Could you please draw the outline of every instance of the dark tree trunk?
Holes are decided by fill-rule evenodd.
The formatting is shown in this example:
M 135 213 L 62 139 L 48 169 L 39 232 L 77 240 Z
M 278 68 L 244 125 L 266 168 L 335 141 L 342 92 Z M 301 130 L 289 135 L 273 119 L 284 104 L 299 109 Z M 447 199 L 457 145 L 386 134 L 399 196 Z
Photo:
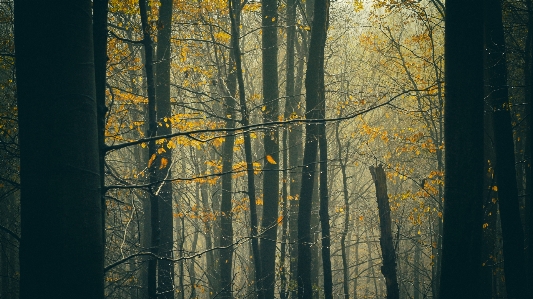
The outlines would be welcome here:
M 20 249 L 20 298 L 103 298 L 103 238 L 98 139 L 97 108 L 95 97 L 95 80 L 91 1 L 16 1 L 15 6 L 15 40 L 20 152 L 21 208 L 21 230 L 23 236 Z
M 233 242 L 232 204 L 233 190 L 232 181 L 233 153 L 235 137 L 231 135 L 226 137 L 223 145 L 222 160 L 222 171 L 221 184 L 222 188 L 221 203 L 221 247 L 229 247 Z M 235 51 L 231 51 L 228 68 L 228 75 L 226 83 L 228 88 L 224 103 L 225 107 L 225 116 L 227 119 L 225 123 L 226 128 L 230 129 L 235 128 L 235 99 L 237 87 L 237 78 L 235 60 Z M 232 278 L 233 248 L 220 249 L 220 281 L 222 288 L 220 295 L 222 299 L 232 298 Z M 228 0 L 233 2 L 229 13 L 233 14 L 235 22 L 236 32 L 231 35 L 231 43 L 239 45 L 240 8 L 239 1 L 233 0 Z
M 142 42 L 144 47 L 145 59 L 145 67 L 147 87 L 148 103 L 148 131 L 146 135 L 153 138 L 157 134 L 156 103 L 155 85 L 153 63 L 153 48 L 151 34 L 151 28 L 148 22 L 148 16 L 147 11 L 148 9 L 146 0 L 139 0 L 140 13 L 143 36 Z M 159 209 L 159 199 L 156 194 L 158 185 L 156 183 L 158 179 L 157 174 L 158 163 L 156 163 L 157 153 L 155 140 L 148 143 L 149 169 L 149 177 L 151 185 L 150 192 L 151 243 L 150 252 L 154 255 L 158 256 L 160 252 L 161 236 Z M 150 258 L 148 268 L 148 291 L 149 299 L 156 299 L 158 291 L 157 279 L 158 267 L 158 259 Z
M 161 0 L 160 3 L 158 25 L 157 52 L 156 82 L 156 107 L 158 122 L 162 124 L 157 130 L 157 135 L 166 135 L 172 133 L 172 127 L 170 121 L 165 121 L 166 118 L 170 118 L 172 114 L 171 107 L 170 96 L 171 32 L 171 28 L 173 0 Z M 172 148 L 168 148 L 168 140 L 166 140 L 160 145 L 164 150 L 158 157 L 157 176 L 158 188 L 160 239 L 160 244 L 159 255 L 165 257 L 172 258 L 174 241 L 173 234 L 173 198 L 172 183 L 161 181 L 171 178 L 172 152 Z M 158 265 L 158 298 L 166 299 L 170 299 L 174 298 L 174 263 L 169 261 L 161 260 Z M 166 160 L 166 167 L 161 163 L 162 159 Z
M 525 204 L 526 208 L 525 219 L 527 232 L 526 237 L 527 242 L 526 247 L 526 264 L 527 278 L 526 285 L 529 287 L 528 292 L 533 293 L 533 129 L 532 131 L 533 123 L 533 5 L 531 0 L 526 1 L 528 13 L 528 32 L 526 40 L 525 59 L 524 73 L 525 73 L 524 79 L 526 88 L 526 100 L 528 108 L 528 126 L 526 140 L 527 144 L 526 145 L 527 161 L 526 166 L 526 193 Z
M 108 0 L 93 0 L 93 29 L 94 51 L 95 88 L 96 94 L 97 116 L 98 135 L 99 157 L 99 167 L 102 214 L 102 233 L 104 248 L 106 239 L 105 232 L 105 218 L 106 212 L 105 189 L 105 124 L 105 119 L 107 111 L 105 90 L 106 92 L 107 64 L 107 41 L 108 31 L 107 27 L 108 21 Z
M 486 59 L 485 66 L 487 70 L 488 98 L 492 108 L 492 114 L 495 154 L 496 158 L 495 171 L 498 190 L 498 201 L 500 213 L 503 242 L 504 268 L 506 290 L 509 298 L 526 298 L 526 285 L 524 263 L 524 242 L 523 228 L 521 223 L 515 162 L 514 144 L 507 80 L 507 69 L 501 0 L 487 0 L 485 10 L 485 39 Z
M 333 288 L 330 249 L 331 245 L 329 217 L 329 203 L 328 184 L 327 180 L 328 176 L 327 144 L 326 131 L 326 123 L 321 121 L 319 129 L 320 169 L 320 208 L 319 212 L 321 229 L 322 260 L 324 291 L 324 299 L 333 299 Z M 325 97 L 324 95 L 320 102 L 321 109 L 320 107 L 321 118 L 325 120 Z M 323 73 L 324 69 L 319 71 Z
M 381 268 L 381 272 L 385 278 L 385 282 L 387 291 L 387 299 L 399 299 L 399 290 L 397 278 L 396 259 L 396 254 L 393 242 L 392 231 L 392 222 L 390 214 L 390 209 L 389 198 L 387 193 L 386 176 L 382 166 L 378 165 L 377 167 L 370 166 L 370 171 L 375 184 L 378 207 L 380 227 L 380 243 L 382 254 L 383 264 Z
M 252 249 L 252 254 L 254 262 L 255 282 L 255 289 L 259 298 L 263 298 L 262 278 L 262 269 L 261 256 L 259 252 L 258 231 L 258 226 L 255 184 L 252 153 L 250 132 L 246 130 L 243 134 L 246 165 L 248 194 L 250 205 L 250 225 Z M 241 57 L 239 42 L 239 38 L 232 38 L 232 47 L 234 55 L 239 95 L 239 102 L 242 118 L 242 126 L 249 126 L 249 114 L 247 109 Z M 229 0 L 229 6 L 232 36 L 239 37 L 239 27 L 235 15 L 231 13 L 234 6 L 237 7 L 233 0 Z
M 445 157 L 445 191 L 443 233 L 442 266 L 440 292 L 440 299 L 476 298 L 480 296 L 482 216 L 483 190 L 483 47 L 483 17 L 482 10 L 484 2 L 480 0 L 461 1 L 455 0 L 447 0 L 446 5 L 445 50 L 446 68 L 445 74 L 446 92 L 445 119 L 445 142 L 446 146 Z
M 262 275 L 264 295 L 264 299 L 270 299 L 274 298 L 275 283 L 275 268 L 276 252 L 277 226 L 279 199 L 279 155 L 279 139 L 277 126 L 265 132 L 264 141 L 265 156 L 263 160 L 263 212 L 262 223 L 263 237 L 260 244 L 262 267 Z M 277 58 L 278 52 L 277 38 L 278 24 L 277 0 L 263 0 L 261 8 L 262 16 L 262 61 L 263 89 L 263 104 L 264 110 L 263 114 L 264 122 L 276 121 L 278 117 L 278 110 L 279 102 Z M 272 163 L 271 158 L 276 162 Z M 269 155 L 271 159 L 266 159 Z
M 316 165 L 316 159 L 318 150 L 319 124 L 307 124 L 306 129 L 305 148 L 303 161 L 302 180 L 298 218 L 298 297 L 299 299 L 310 298 L 312 294 L 311 269 L 311 236 L 310 231 L 312 200 L 312 195 Z M 308 63 L 305 84 L 307 93 L 306 96 L 306 119 L 319 119 L 321 116 L 319 104 L 321 100 L 325 100 L 324 89 L 324 50 L 326 39 L 329 16 L 329 0 L 316 0 L 314 8 L 315 12 L 311 34 L 311 38 Z

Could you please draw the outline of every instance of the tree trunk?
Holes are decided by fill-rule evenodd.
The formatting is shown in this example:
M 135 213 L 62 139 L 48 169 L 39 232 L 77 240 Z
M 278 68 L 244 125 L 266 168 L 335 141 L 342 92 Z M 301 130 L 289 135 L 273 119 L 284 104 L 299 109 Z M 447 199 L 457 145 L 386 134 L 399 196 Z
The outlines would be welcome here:
M 148 22 L 147 5 L 146 0 L 139 0 L 140 13 L 143 36 L 142 42 L 144 47 L 145 57 L 145 66 L 147 87 L 148 103 L 148 131 L 146 135 L 153 138 L 157 133 L 157 126 L 155 84 L 153 64 L 153 49 L 151 35 L 151 27 Z M 151 235 L 151 245 L 150 252 L 154 255 L 158 256 L 160 252 L 161 233 L 159 211 L 159 199 L 156 193 L 158 187 L 156 183 L 158 179 L 157 174 L 158 163 L 156 163 L 157 153 L 155 140 L 148 143 L 148 152 L 149 160 L 148 165 L 150 182 L 151 186 L 150 189 Z M 158 258 L 150 258 L 148 268 L 148 291 L 149 299 L 156 299 L 158 291 L 157 279 L 158 267 Z
M 233 158 L 233 150 L 235 141 L 235 137 L 231 134 L 225 137 L 223 146 L 222 159 L 222 172 L 221 183 L 222 187 L 221 204 L 221 247 L 229 247 L 233 242 L 232 203 L 233 191 L 232 180 Z M 226 119 L 225 126 L 230 129 L 235 128 L 235 99 L 237 84 L 237 78 L 235 60 L 235 51 L 230 51 L 230 56 L 228 68 L 227 85 L 227 90 L 225 96 L 225 115 Z M 232 298 L 232 276 L 233 254 L 233 248 L 220 249 L 220 281 L 222 288 L 220 295 L 222 299 Z M 238 3 L 232 3 L 230 13 L 232 13 L 236 22 L 236 32 L 231 34 L 232 44 L 239 44 L 239 41 L 240 7 Z
M 16 1 L 15 6 L 15 36 L 20 155 L 21 203 L 21 229 L 23 233 L 20 250 L 20 298 L 104 298 L 102 214 L 98 140 L 97 109 L 95 98 L 95 81 L 91 1 Z
M 341 248 L 341 252 L 343 267 L 343 284 L 344 298 L 349 299 L 350 295 L 349 288 L 349 272 L 346 245 L 346 239 L 349 230 L 350 210 L 348 191 L 347 181 L 346 168 L 347 161 L 343 159 L 342 154 L 342 148 L 339 133 L 339 126 L 337 123 L 335 134 L 337 143 L 338 151 L 338 158 L 340 163 L 342 178 L 343 189 L 344 209 L 344 224 L 340 242 Z M 356 298 L 356 290 L 354 287 L 354 298 Z
M 445 50 L 445 72 L 446 94 L 445 117 L 445 191 L 443 233 L 442 266 L 440 292 L 440 299 L 463 298 L 476 298 L 480 295 L 482 216 L 483 190 L 483 130 L 483 24 L 482 9 L 484 2 L 480 0 L 461 1 L 455 0 L 447 0 L 446 5 Z
M 327 149 L 326 126 L 325 122 L 321 122 L 319 126 L 320 171 L 320 208 L 319 212 L 321 228 L 322 261 L 324 289 L 324 299 L 333 299 L 333 287 L 331 263 L 330 250 L 331 245 L 329 217 L 329 198 L 327 181 L 328 175 L 328 170 L 327 166 L 328 162 L 327 155 Z M 321 118 L 325 120 L 325 97 L 323 97 L 320 104 Z M 322 68 L 321 73 L 325 72 Z
M 503 242 L 504 268 L 506 290 L 509 298 L 526 298 L 526 285 L 524 263 L 524 251 L 523 228 L 521 223 L 515 162 L 514 144 L 507 80 L 507 68 L 505 43 L 502 16 L 501 0 L 487 0 L 485 14 L 485 48 L 487 52 L 485 65 L 487 69 L 489 90 L 488 97 L 492 107 L 492 113 L 494 141 L 496 159 L 495 170 L 498 192 L 498 201 L 500 213 Z
M 105 197 L 105 135 L 105 119 L 107 111 L 106 102 L 106 97 L 105 93 L 106 89 L 107 67 L 107 41 L 108 31 L 107 27 L 108 21 L 108 0 L 95 0 L 93 3 L 93 30 L 94 52 L 95 85 L 97 112 L 98 139 L 99 153 L 99 166 L 102 214 L 103 243 L 104 249 L 106 240 L 105 231 L 106 202 Z
M 526 145 L 527 161 L 526 166 L 526 193 L 525 204 L 526 208 L 525 219 L 527 231 L 526 240 L 527 240 L 526 249 L 526 264 L 527 278 L 526 285 L 529 287 L 528 292 L 533 293 L 533 129 L 532 131 L 533 123 L 533 38 L 533 5 L 531 0 L 526 1 L 528 13 L 528 32 L 526 40 L 525 59 L 524 73 L 525 73 L 524 79 L 526 88 L 526 100 L 528 107 L 528 127 L 526 140 L 527 144 Z
M 171 28 L 173 5 L 173 0 L 160 0 L 161 5 L 159 9 L 157 46 L 157 57 L 158 63 L 156 69 L 156 108 L 158 121 L 162 124 L 157 130 L 157 135 L 166 135 L 172 133 L 172 127 L 170 121 L 164 121 L 172 116 L 170 97 L 171 39 Z M 158 185 L 158 192 L 160 228 L 160 249 L 159 254 L 164 257 L 172 258 L 174 241 L 173 236 L 174 232 L 173 227 L 173 198 L 172 183 L 161 181 L 171 178 L 172 154 L 172 148 L 168 147 L 168 140 L 165 140 L 160 146 L 165 150 L 158 157 L 157 177 Z M 161 260 L 158 266 L 158 288 L 159 298 L 164 299 L 170 299 L 174 298 L 174 263 L 169 261 Z M 162 161 L 166 160 L 166 167 Z
M 380 241 L 383 263 L 381 271 L 385 279 L 387 294 L 387 299 L 399 299 L 399 290 L 397 278 L 396 261 L 396 254 L 393 242 L 392 231 L 392 222 L 390 214 L 390 209 L 389 198 L 387 193 L 386 176 L 382 166 L 378 165 L 377 167 L 370 166 L 370 171 L 375 184 L 379 215 L 380 229 Z
M 256 291 L 260 299 L 263 298 L 262 275 L 262 269 L 261 256 L 259 252 L 258 231 L 258 226 L 256 202 L 255 180 L 254 175 L 251 141 L 250 132 L 246 130 L 243 134 L 246 165 L 247 181 L 248 193 L 250 205 L 250 232 L 252 247 L 252 253 L 254 262 Z M 231 39 L 234 54 L 239 94 L 239 102 L 242 118 L 242 126 L 249 126 L 249 115 L 246 102 L 240 47 L 238 38 Z M 239 36 L 238 25 L 235 14 L 230 13 L 232 36 Z M 232 12 L 237 3 L 234 3 L 233 0 L 229 0 L 229 11 Z
M 263 161 L 263 213 L 262 222 L 263 238 L 261 239 L 260 246 L 262 266 L 262 275 L 264 295 L 264 299 L 273 299 L 275 287 L 275 271 L 276 249 L 278 209 L 279 203 L 279 159 L 279 139 L 277 126 L 265 131 L 264 140 L 264 145 L 265 155 Z M 264 122 L 268 122 L 277 121 L 279 101 L 277 61 L 278 50 L 277 39 L 278 23 L 277 0 L 263 0 L 261 5 L 262 25 L 262 54 L 263 96 L 263 116 Z

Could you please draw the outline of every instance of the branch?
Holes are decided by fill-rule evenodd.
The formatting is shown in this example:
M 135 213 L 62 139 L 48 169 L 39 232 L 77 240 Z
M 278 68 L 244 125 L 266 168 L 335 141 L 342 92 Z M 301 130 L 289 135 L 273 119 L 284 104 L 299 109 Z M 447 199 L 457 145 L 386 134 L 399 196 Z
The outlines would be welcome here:
M 215 247 L 202 251 L 193 255 L 182 257 L 176 259 L 164 257 L 155 254 L 150 252 L 142 252 L 131 255 L 109 265 L 103 268 L 105 273 L 114 268 L 124 263 L 133 258 L 141 256 L 150 256 L 157 259 L 171 262 L 175 263 L 184 260 L 188 260 L 193 259 L 202 255 L 208 252 L 216 250 L 228 249 L 234 246 L 244 242 L 246 240 L 251 238 L 249 237 L 245 237 L 227 246 Z
M 2 230 L 6 232 L 6 233 L 10 235 L 14 238 L 19 242 L 21 241 L 21 239 L 16 233 L 1 225 L 0 226 L 0 230 Z
M 104 147 L 105 152 L 113 151 L 127 147 L 161 139 L 166 139 L 181 136 L 187 136 L 193 139 L 196 137 L 190 136 L 196 134 L 219 132 L 226 132 L 251 131 L 252 129 L 259 130 L 266 130 L 272 127 L 290 124 L 315 123 L 319 123 L 341 121 L 351 119 L 363 114 L 390 104 L 393 101 L 401 96 L 412 92 L 421 91 L 425 91 L 432 87 L 421 90 L 408 90 L 400 93 L 391 98 L 387 101 L 356 112 L 347 116 L 327 119 L 297 119 L 282 121 L 276 121 L 245 126 L 234 128 L 206 129 L 195 130 L 183 132 L 178 132 L 170 134 L 144 138 L 134 141 Z M 220 135 L 215 138 L 225 137 L 227 135 Z M 196 138 L 196 140 L 203 141 L 200 139 Z

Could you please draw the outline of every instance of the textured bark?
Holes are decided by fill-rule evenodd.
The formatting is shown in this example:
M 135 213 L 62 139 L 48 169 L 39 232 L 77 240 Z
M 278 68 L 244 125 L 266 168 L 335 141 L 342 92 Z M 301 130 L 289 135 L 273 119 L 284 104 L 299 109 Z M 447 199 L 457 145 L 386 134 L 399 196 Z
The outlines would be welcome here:
M 445 72 L 446 95 L 445 116 L 445 191 L 443 233 L 442 266 L 440 292 L 440 299 L 476 298 L 480 296 L 482 216 L 483 188 L 483 129 L 483 25 L 482 9 L 484 2 L 480 0 L 461 1 L 455 0 L 447 0 L 446 5 L 445 50 L 446 67 Z
M 21 229 L 23 236 L 20 247 L 20 298 L 103 298 L 103 236 L 96 100 L 91 1 L 16 1 L 15 6 L 15 34 L 20 153 L 21 209 Z
M 162 124 L 157 130 L 157 135 L 166 135 L 172 133 L 172 128 L 170 122 L 164 120 L 172 115 L 171 106 L 170 84 L 171 54 L 171 28 L 173 0 L 160 0 L 161 4 L 159 10 L 157 44 L 157 58 L 158 62 L 155 70 L 156 96 L 156 109 L 158 122 Z M 174 241 L 173 234 L 173 197 L 172 184 L 169 182 L 160 182 L 171 177 L 172 151 L 167 145 L 169 140 L 166 140 L 159 146 L 165 150 L 159 155 L 154 163 L 156 166 L 156 178 L 159 183 L 158 188 L 160 239 L 160 256 L 172 258 Z M 174 263 L 169 261 L 161 260 L 158 265 L 158 298 L 169 299 L 174 298 Z M 161 160 L 166 159 L 166 167 L 162 167 Z
M 265 132 L 264 139 L 264 146 L 265 156 L 263 160 L 263 213 L 261 226 L 263 231 L 263 237 L 260 243 L 261 258 L 262 264 L 261 268 L 264 294 L 264 299 L 270 299 L 274 298 L 275 283 L 275 270 L 278 209 L 279 203 L 279 135 L 277 127 L 273 127 Z M 278 117 L 279 103 L 278 78 L 278 50 L 277 39 L 278 23 L 277 0 L 263 0 L 261 5 L 262 25 L 262 47 L 263 105 L 264 109 L 263 116 L 264 122 L 276 121 Z M 271 163 L 266 159 L 269 155 L 276 163 Z
M 506 290 L 509 298 L 526 298 L 526 285 L 524 263 L 524 237 L 522 224 L 520 218 L 520 212 L 515 164 L 515 156 L 512 124 L 510 110 L 509 96 L 507 84 L 507 65 L 504 33 L 501 0 L 487 0 L 485 8 L 485 41 L 486 57 L 485 66 L 487 70 L 488 98 L 492 108 L 492 114 L 495 154 L 496 158 L 495 171 L 498 190 L 498 202 L 500 213 L 503 242 L 504 269 Z
M 382 254 L 383 264 L 381 268 L 381 272 L 385 278 L 385 282 L 387 291 L 387 299 L 399 299 L 399 290 L 397 276 L 396 254 L 393 242 L 392 231 L 392 222 L 390 214 L 390 209 L 389 198 L 387 193 L 386 176 L 382 166 L 378 165 L 377 167 L 370 166 L 370 170 L 375 186 L 378 206 L 380 227 L 380 243 Z

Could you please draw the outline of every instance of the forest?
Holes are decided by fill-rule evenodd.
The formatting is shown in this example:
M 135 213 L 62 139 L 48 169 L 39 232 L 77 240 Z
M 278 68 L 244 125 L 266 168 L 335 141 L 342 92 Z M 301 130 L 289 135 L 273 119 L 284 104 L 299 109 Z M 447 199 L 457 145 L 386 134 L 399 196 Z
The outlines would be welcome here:
M 533 0 L 2 0 L 0 8 L 0 299 L 76 298 L 83 299 L 236 299 L 334 299 L 386 298 L 390 299 L 533 298 L 533 175 L 532 171 L 533 35 Z

